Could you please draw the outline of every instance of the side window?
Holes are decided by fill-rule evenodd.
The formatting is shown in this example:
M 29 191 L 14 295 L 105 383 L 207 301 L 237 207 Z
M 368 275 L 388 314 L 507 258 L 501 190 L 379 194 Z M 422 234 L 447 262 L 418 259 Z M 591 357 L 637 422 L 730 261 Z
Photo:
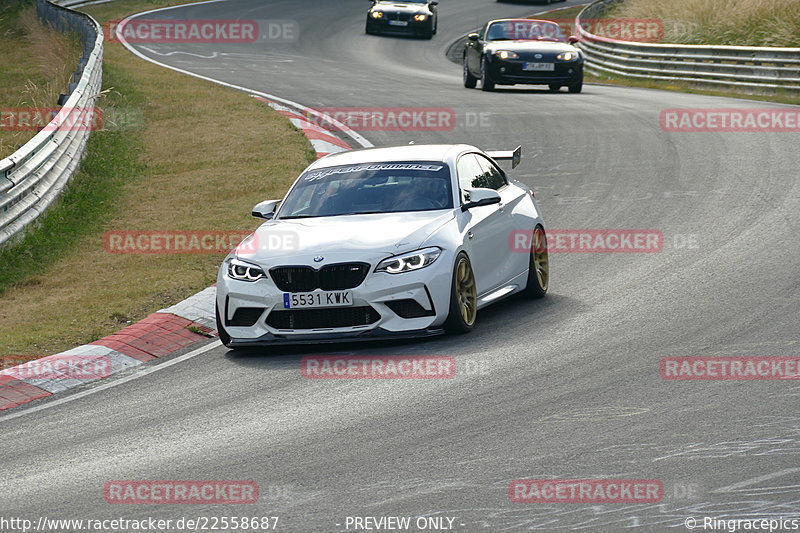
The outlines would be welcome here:
M 484 183 L 485 183 L 484 187 L 497 190 L 507 184 L 505 177 L 499 169 L 488 159 L 482 156 L 476 156 L 479 160 L 485 176 Z
M 483 178 L 484 170 L 475 154 L 465 154 L 458 159 L 457 166 L 457 170 L 460 189 L 463 190 L 468 188 L 481 187 L 480 183 Z
M 480 30 L 479 33 L 479 38 L 480 40 L 484 40 L 484 39 L 488 25 L 484 25 Z

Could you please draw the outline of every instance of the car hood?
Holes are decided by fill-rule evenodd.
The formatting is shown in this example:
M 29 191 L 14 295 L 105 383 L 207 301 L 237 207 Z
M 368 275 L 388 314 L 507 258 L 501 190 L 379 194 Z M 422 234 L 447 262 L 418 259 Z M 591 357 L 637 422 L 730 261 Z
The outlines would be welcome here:
M 569 51 L 578 51 L 578 49 L 567 43 L 548 41 L 511 40 L 507 41 L 497 41 L 486 43 L 485 50 L 492 52 L 499 50 L 506 50 L 518 52 L 537 52 L 545 54 L 557 54 Z
M 426 4 L 417 4 L 397 2 L 379 2 L 374 5 L 372 9 L 376 9 L 381 11 L 393 13 L 399 13 L 420 14 L 422 13 L 426 14 L 430 13 Z
M 269 221 L 263 224 L 253 234 L 251 243 L 245 240 L 236 251 L 235 256 L 269 267 L 279 264 L 315 264 L 314 258 L 320 256 L 319 267 L 331 262 L 355 260 L 368 261 L 419 249 L 428 237 L 439 228 L 454 218 L 454 211 L 450 209 L 433 211 L 353 215 Z

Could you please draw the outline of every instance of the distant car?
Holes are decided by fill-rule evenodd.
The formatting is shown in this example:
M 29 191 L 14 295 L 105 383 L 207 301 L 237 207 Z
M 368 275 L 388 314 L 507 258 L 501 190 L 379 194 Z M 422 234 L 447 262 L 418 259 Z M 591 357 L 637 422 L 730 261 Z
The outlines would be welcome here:
M 551 21 L 528 19 L 502 19 L 487 22 L 478 33 L 470 33 L 465 43 L 463 54 L 463 83 L 466 88 L 475 88 L 480 79 L 483 91 L 492 91 L 496 85 L 533 84 L 548 85 L 551 90 L 556 91 L 566 85 L 571 93 L 581 93 L 584 74 L 584 58 L 582 52 L 572 44 L 579 40 L 573 36 L 565 37 L 558 24 Z
M 436 7 L 439 1 L 433 0 L 403 0 L 397 1 L 371 0 L 373 4 L 367 13 L 366 34 L 376 34 L 388 32 L 409 33 L 429 39 L 438 31 L 438 13 Z
M 428 336 L 446 332 L 467 332 L 474 326 L 478 310 L 517 292 L 539 299 L 548 291 L 549 265 L 544 223 L 532 192 L 527 186 L 508 177 L 495 161 L 510 160 L 515 167 L 522 150 L 485 152 L 471 145 L 410 145 L 339 152 L 314 162 L 300 175 L 283 199 L 265 201 L 253 207 L 253 215 L 267 220 L 225 259 L 219 271 L 216 290 L 217 328 L 220 340 L 228 347 L 258 345 L 310 343 Z M 520 253 L 509 243 L 519 235 L 526 236 L 528 252 Z

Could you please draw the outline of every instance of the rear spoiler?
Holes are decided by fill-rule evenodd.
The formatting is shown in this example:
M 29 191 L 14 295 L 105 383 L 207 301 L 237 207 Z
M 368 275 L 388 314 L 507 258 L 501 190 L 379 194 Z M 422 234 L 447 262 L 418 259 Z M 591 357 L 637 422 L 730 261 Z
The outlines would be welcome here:
M 519 146 L 512 151 L 508 150 L 498 150 L 486 151 L 486 154 L 493 159 L 497 161 L 506 160 L 510 160 L 512 163 L 512 169 L 519 165 L 521 158 L 521 146 Z

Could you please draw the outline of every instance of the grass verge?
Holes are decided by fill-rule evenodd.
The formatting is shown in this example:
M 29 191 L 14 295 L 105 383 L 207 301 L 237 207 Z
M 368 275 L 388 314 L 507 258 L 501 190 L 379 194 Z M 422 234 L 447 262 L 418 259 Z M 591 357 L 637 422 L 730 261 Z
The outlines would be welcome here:
M 14 129 L 19 116 L 13 109 L 48 108 L 55 107 L 60 93 L 65 92 L 70 78 L 78 63 L 82 50 L 79 36 L 75 34 L 62 34 L 41 24 L 36 16 L 35 3 L 30 0 L 8 0 L 0 4 L 0 86 L 0 108 L 6 108 L 0 114 L 0 159 L 10 155 L 38 132 Z
M 289 184 L 316 155 L 304 135 L 279 114 L 249 96 L 159 67 L 133 56 L 118 43 L 105 42 L 103 87 L 110 92 L 99 102 L 104 117 L 134 117 L 91 135 L 85 160 L 59 204 L 44 216 L 39 227 L 17 245 L 0 251 L 0 354 L 45 355 L 94 341 L 212 284 L 222 255 L 139 255 L 106 253 L 102 239 L 106 231 L 171 230 L 253 230 L 259 223 L 249 215 L 250 208 L 260 200 L 282 196 Z M 168 3 L 136 0 L 103 4 L 90 12 L 100 23 Z
M 704 44 L 779 47 L 797 47 L 800 42 L 800 2 L 793 0 L 626 0 L 608 11 L 608 17 L 643 18 L 656 18 L 664 23 L 664 42 L 692 44 Z

